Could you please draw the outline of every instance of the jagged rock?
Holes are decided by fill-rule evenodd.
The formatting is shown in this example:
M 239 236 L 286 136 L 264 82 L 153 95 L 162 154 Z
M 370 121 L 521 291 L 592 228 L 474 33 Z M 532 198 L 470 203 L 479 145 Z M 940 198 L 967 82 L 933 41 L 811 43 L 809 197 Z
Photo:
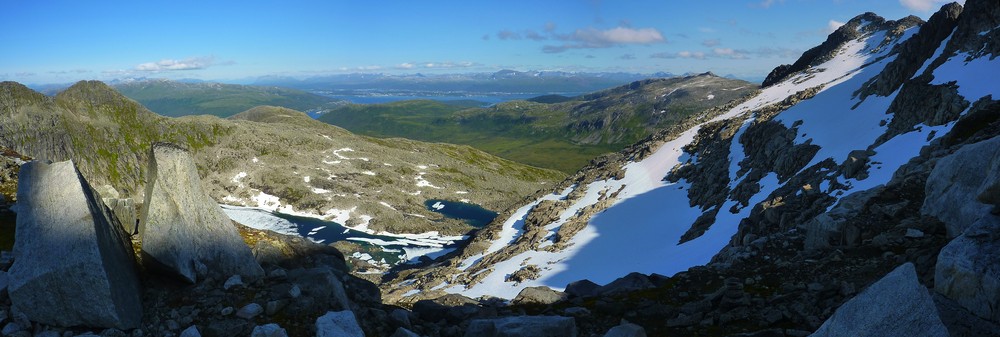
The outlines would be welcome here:
M 538 286 L 536 287 L 528 287 L 523 289 L 512 301 L 513 304 L 537 304 L 546 305 L 555 303 L 566 299 L 568 294 L 557 291 L 545 286 Z
M 919 336 L 948 336 L 948 331 L 941 321 L 934 303 L 926 288 L 919 283 L 913 263 L 907 263 L 898 267 L 855 297 L 844 304 L 811 336 L 898 336 L 902 337 Z
M 465 336 L 470 337 L 516 337 L 577 336 L 577 330 L 574 319 L 570 317 L 556 316 L 515 316 L 493 319 L 479 319 L 471 321 L 466 331 Z
M 848 155 L 848 157 L 842 165 L 843 178 L 863 180 L 868 177 L 869 159 L 876 152 L 869 150 L 853 150 Z
M 921 210 L 922 214 L 934 216 L 945 223 L 949 237 L 956 237 L 981 217 L 989 213 L 993 206 L 982 203 L 981 200 L 997 200 L 990 196 L 1000 191 L 996 186 L 1000 186 L 1000 137 L 995 137 L 988 140 L 964 146 L 952 154 L 939 160 L 927 180 L 925 190 L 926 196 Z
M 646 337 L 645 329 L 639 325 L 633 324 L 623 320 L 620 325 L 614 327 L 609 330 L 603 337 Z
M 564 292 L 572 296 L 579 297 L 588 297 L 596 295 L 599 287 L 601 286 L 589 280 L 585 279 L 581 280 L 572 282 L 567 285 Z
M 57 326 L 72 326 L 81 325 L 130 329 L 140 324 L 142 312 L 140 285 L 135 267 L 134 254 L 127 236 L 119 227 L 112 225 L 106 210 L 98 196 L 70 161 L 48 164 L 35 161 L 21 167 L 18 192 L 19 212 L 17 218 L 14 251 L 15 261 L 9 271 L 9 292 L 12 304 L 34 321 Z
M 205 328 L 207 335 L 211 336 L 228 337 L 245 336 L 250 332 L 249 327 L 249 322 L 243 319 L 232 318 L 228 319 L 211 321 Z
M 1000 321 L 1000 216 L 986 215 L 970 227 L 960 236 L 954 239 L 940 251 L 935 268 L 935 291 L 957 302 L 978 316 L 995 321 Z
M 389 337 L 419 337 L 419 335 L 405 328 L 401 327 L 400 327 Z
M 270 324 L 260 325 L 254 328 L 251 334 L 251 337 L 288 337 L 287 331 L 279 326 L 280 325 L 272 323 Z
M 601 287 L 596 290 L 597 294 L 602 295 L 607 295 L 646 289 L 655 287 L 655 285 L 650 281 L 648 276 L 637 272 L 632 272 L 625 276 L 617 279 Z
M 357 321 L 353 312 L 348 309 L 343 311 L 331 311 L 322 316 L 317 319 L 315 324 L 317 333 L 316 337 L 364 337 L 365 335 Z
M 201 337 L 201 334 L 197 327 L 197 326 L 192 325 L 187 328 L 180 333 L 180 337 Z
M 229 219 L 218 205 L 202 187 L 197 169 L 187 150 L 170 144 L 158 143 L 153 145 L 150 154 L 145 200 L 140 231 L 143 253 L 162 267 L 175 273 L 192 283 L 202 275 L 198 275 L 196 265 L 203 264 L 206 270 L 222 277 L 239 274 L 251 280 L 263 277 L 263 271 Z
M 0 270 L 0 293 L 6 292 L 9 285 L 9 277 L 7 272 Z

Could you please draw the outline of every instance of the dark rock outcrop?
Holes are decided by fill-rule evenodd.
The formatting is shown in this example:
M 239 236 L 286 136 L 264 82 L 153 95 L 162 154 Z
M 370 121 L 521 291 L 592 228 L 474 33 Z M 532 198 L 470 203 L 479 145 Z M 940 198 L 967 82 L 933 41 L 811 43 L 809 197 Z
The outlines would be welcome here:
M 108 212 L 97 194 L 70 161 L 48 164 L 36 161 L 24 165 L 20 171 L 18 193 L 19 208 L 14 250 L 15 262 L 9 272 L 9 294 L 14 307 L 33 321 L 58 326 L 73 326 L 80 325 L 129 329 L 139 325 L 142 314 L 140 287 L 130 241 L 122 229 L 111 222 Z
M 907 263 L 897 268 L 839 308 L 812 336 L 818 337 L 827 336 L 895 336 L 903 337 L 918 336 L 949 336 L 948 331 L 939 318 L 936 307 L 926 288 L 919 283 L 913 264 Z
M 142 251 L 144 255 L 154 261 L 156 267 L 161 267 L 173 272 L 191 283 L 210 274 L 225 279 L 236 273 L 251 281 L 264 275 L 246 243 L 242 240 L 232 222 L 202 187 L 197 169 L 187 150 L 170 144 L 158 143 L 151 148 L 145 202 L 139 232 L 142 238 Z

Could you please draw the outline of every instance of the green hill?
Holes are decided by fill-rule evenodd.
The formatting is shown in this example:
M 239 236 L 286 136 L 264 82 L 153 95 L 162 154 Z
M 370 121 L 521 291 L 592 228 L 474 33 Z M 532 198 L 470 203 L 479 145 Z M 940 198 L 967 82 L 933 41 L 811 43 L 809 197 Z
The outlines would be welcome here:
M 144 80 L 116 85 L 116 89 L 125 96 L 137 101 L 156 113 L 170 117 L 207 114 L 222 117 L 227 117 L 254 107 L 263 105 L 278 106 L 303 111 L 338 106 L 342 101 L 299 90 L 275 87 L 238 85 L 214 83 L 185 83 L 166 80 Z
M 531 165 L 572 173 L 600 154 L 616 151 L 647 136 L 656 130 L 668 126 L 704 109 L 723 104 L 756 90 L 757 86 L 748 82 L 723 78 L 708 73 L 695 76 L 638 81 L 631 84 L 573 98 L 559 97 L 541 97 L 532 101 L 511 101 L 484 108 L 467 108 L 434 101 L 420 100 L 367 105 L 349 104 L 332 109 L 318 119 L 358 133 L 378 137 L 400 137 L 427 141 L 465 144 L 502 157 Z

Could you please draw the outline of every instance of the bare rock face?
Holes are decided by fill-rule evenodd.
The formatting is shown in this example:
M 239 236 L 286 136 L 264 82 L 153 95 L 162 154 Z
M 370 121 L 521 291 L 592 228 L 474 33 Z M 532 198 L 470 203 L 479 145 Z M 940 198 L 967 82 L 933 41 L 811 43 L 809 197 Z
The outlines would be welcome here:
M 210 274 L 225 279 L 237 273 L 247 279 L 253 280 L 263 276 L 263 271 L 255 259 L 251 251 L 221 208 L 203 189 L 196 166 L 187 150 L 171 144 L 157 143 L 151 149 L 144 207 L 139 232 L 142 238 L 142 249 L 144 256 L 150 258 L 153 266 L 172 271 L 193 284 L 200 278 Z
M 913 263 L 907 263 L 897 268 L 840 307 L 812 336 L 816 337 L 829 336 L 949 336 L 948 330 L 941 321 L 934 303 L 927 289 L 919 283 Z
M 987 214 L 941 250 L 935 268 L 935 291 L 955 301 L 976 315 L 989 320 L 1000 321 L 1000 217 Z
M 925 189 L 926 197 L 921 210 L 922 214 L 935 216 L 946 224 L 949 237 L 956 237 L 996 206 L 983 202 L 994 202 L 998 199 L 995 195 L 1000 189 L 995 187 L 1000 183 L 1000 136 L 974 144 L 964 146 L 953 154 L 941 159 L 928 177 Z
M 140 325 L 142 313 L 140 287 L 131 244 L 123 230 L 111 221 L 108 210 L 71 161 L 48 164 L 35 161 L 21 166 L 18 193 L 19 208 L 14 250 L 15 262 L 9 270 L 9 292 L 12 304 L 32 321 L 59 326 L 86 326 L 131 329 Z

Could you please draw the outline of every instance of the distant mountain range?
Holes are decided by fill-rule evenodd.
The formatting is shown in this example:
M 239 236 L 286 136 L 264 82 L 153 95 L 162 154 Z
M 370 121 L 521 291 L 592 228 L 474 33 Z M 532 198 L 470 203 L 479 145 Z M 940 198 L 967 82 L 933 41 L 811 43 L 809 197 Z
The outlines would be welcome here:
M 572 93 L 591 92 L 621 85 L 641 79 L 672 77 L 677 75 L 664 72 L 648 74 L 616 72 L 592 73 L 585 73 L 554 71 L 529 71 L 502 70 L 491 73 L 429 74 L 416 73 L 400 75 L 376 73 L 361 73 L 320 76 L 302 79 L 289 77 L 273 76 L 260 77 L 251 84 L 258 85 L 268 85 L 339 94 L 351 94 L 355 95 L 375 92 L 382 93 L 407 93 L 428 92 L 462 94 L 515 93 Z

